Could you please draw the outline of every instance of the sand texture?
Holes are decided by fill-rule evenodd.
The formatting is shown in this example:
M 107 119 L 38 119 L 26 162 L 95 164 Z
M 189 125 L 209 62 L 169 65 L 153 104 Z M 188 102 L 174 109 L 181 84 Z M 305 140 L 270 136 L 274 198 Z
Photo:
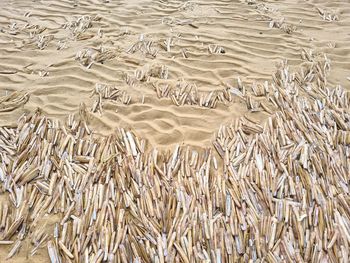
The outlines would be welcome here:
M 21 248 L 5 262 L 49 262 L 49 246 L 63 262 L 246 262 L 250 260 L 264 262 L 348 262 L 350 240 L 350 199 L 349 195 L 350 163 L 350 47 L 350 1 L 302 0 L 265 1 L 253 0 L 222 1 L 67 0 L 2 0 L 0 15 L 0 239 L 14 242 L 0 245 L 0 262 L 4 262 L 17 241 Z M 87 232 L 94 238 L 86 242 Z

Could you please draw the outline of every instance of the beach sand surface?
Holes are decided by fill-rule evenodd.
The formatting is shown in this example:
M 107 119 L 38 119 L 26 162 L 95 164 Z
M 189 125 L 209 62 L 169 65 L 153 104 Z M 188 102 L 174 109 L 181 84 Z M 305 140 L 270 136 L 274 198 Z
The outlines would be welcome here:
M 104 135 L 111 134 L 119 127 L 133 130 L 138 136 L 146 139 L 148 148 L 158 148 L 162 150 L 173 150 L 176 144 L 187 145 L 200 149 L 211 146 L 211 142 L 220 125 L 245 116 L 262 123 L 270 116 L 265 111 L 251 112 L 243 101 L 235 96 L 231 102 L 218 102 L 215 108 L 201 107 L 197 105 L 175 105 L 169 97 L 158 98 L 154 87 L 158 85 L 174 87 L 180 83 L 187 83 L 197 88 L 200 93 L 207 94 L 213 91 L 238 86 L 238 77 L 248 88 L 254 83 L 263 84 L 275 72 L 277 63 L 286 59 L 291 67 L 297 67 L 303 63 L 301 56 L 302 49 L 313 50 L 316 55 L 325 53 L 332 63 L 331 73 L 328 79 L 331 85 L 341 85 L 347 89 L 350 82 L 350 1 L 309 0 L 256 1 L 204 0 L 192 1 L 100 0 L 2 0 L 0 14 L 0 97 L 17 91 L 28 93 L 28 101 L 12 110 L 0 112 L 0 126 L 14 126 L 21 114 L 33 112 L 39 107 L 44 115 L 64 121 L 68 115 L 77 113 L 82 102 L 91 110 L 97 95 L 91 95 L 97 84 L 114 86 L 131 97 L 130 104 L 103 99 L 102 112 L 90 112 L 89 121 L 92 131 Z M 47 246 L 38 250 L 34 256 L 29 256 L 32 246 L 27 239 L 18 254 L 5 262 L 48 262 Z M 86 49 L 93 53 L 103 50 L 112 53 L 113 57 L 100 62 L 94 62 L 88 67 L 74 58 Z M 139 40 L 148 41 L 156 55 L 148 54 L 141 49 L 134 52 L 129 50 Z M 149 78 L 138 80 L 135 76 L 139 73 L 156 71 L 163 67 L 168 72 L 166 80 L 158 74 L 150 74 Z M 0 262 L 4 262 L 11 246 L 0 244 Z M 338 16 L 334 21 L 324 20 L 317 8 Z M 51 232 L 54 216 L 48 215 L 41 219 Z M 270 27 L 271 20 L 278 22 L 283 20 L 283 27 Z M 212 54 L 212 49 L 222 50 Z M 79 23 L 83 19 L 89 25 Z

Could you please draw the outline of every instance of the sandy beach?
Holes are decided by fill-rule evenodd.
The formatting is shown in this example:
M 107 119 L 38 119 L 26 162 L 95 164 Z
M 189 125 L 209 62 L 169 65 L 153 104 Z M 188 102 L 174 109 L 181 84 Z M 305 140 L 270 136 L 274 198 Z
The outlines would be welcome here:
M 347 262 L 349 258 L 350 232 L 350 198 L 349 194 L 350 166 L 350 1 L 300 0 L 175 1 L 115 0 L 3 0 L 0 14 L 0 262 L 65 262 Z

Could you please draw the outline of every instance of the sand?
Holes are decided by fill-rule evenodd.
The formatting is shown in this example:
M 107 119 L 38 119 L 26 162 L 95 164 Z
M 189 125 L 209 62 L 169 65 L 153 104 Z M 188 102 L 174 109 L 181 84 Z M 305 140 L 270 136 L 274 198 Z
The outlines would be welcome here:
M 3 0 L 0 18 L 0 96 L 16 92 L 26 92 L 29 97 L 27 101 L 6 112 L 0 112 L 0 126 L 15 126 L 21 114 L 34 112 L 38 106 L 44 115 L 63 121 L 71 114 L 78 112 L 81 102 L 90 110 L 97 96 L 90 96 L 97 83 L 111 85 L 127 93 L 131 99 L 129 104 L 103 100 L 102 112 L 89 113 L 89 124 L 95 133 L 108 136 L 119 127 L 133 130 L 138 136 L 147 139 L 149 149 L 173 150 L 176 144 L 192 146 L 196 149 L 211 147 L 214 136 L 221 124 L 228 123 L 242 116 L 246 116 L 262 123 L 271 115 L 264 111 L 251 112 L 243 101 L 236 97 L 226 103 L 218 102 L 215 108 L 201 107 L 197 105 L 175 105 L 170 98 L 158 98 L 153 85 L 167 85 L 174 87 L 181 81 L 196 85 L 199 91 L 207 94 L 214 90 L 238 86 L 237 77 L 248 87 L 255 82 L 260 83 L 271 79 L 271 75 L 276 71 L 276 63 L 286 59 L 291 66 L 296 68 L 303 63 L 301 55 L 302 49 L 313 50 L 315 54 L 326 54 L 331 61 L 332 67 L 328 80 L 331 85 L 341 85 L 349 88 L 350 51 L 348 44 L 350 40 L 350 3 L 346 1 L 221 1 L 113 1 L 92 0 L 88 1 L 47 1 Z M 89 68 L 75 57 L 79 52 L 89 49 L 101 50 L 101 46 L 113 54 L 112 58 L 91 64 Z M 48 260 L 46 248 L 38 251 L 34 257 L 26 258 L 30 248 L 23 246 L 20 253 L 7 262 L 33 262 Z M 168 70 L 167 80 L 157 74 L 151 75 L 148 80 L 135 80 L 135 72 L 147 72 L 163 66 Z M 139 40 L 152 41 L 152 50 L 157 53 L 155 57 L 141 49 L 134 52 L 127 52 L 131 46 Z M 87 29 L 77 27 L 72 23 L 83 16 L 90 25 Z M 0 245 L 0 263 L 8 253 L 9 246 Z M 222 47 L 224 52 L 215 53 L 209 52 L 216 45 Z M 325 20 L 316 8 L 326 11 Z M 127 80 L 127 75 L 134 81 L 133 85 Z M 42 219 L 50 223 L 51 217 Z M 276 22 L 271 29 L 271 19 Z M 282 26 L 277 24 L 284 18 Z

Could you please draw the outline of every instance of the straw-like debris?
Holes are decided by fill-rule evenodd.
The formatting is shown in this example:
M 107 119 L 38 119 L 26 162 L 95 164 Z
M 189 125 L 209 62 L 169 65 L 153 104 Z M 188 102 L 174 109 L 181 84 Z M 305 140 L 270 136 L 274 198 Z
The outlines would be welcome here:
M 315 61 L 315 59 L 317 56 L 314 51 L 314 50 L 311 49 L 309 50 L 302 48 L 301 53 L 301 58 L 306 61 L 313 62 Z
M 97 16 L 93 17 L 88 15 L 82 15 L 84 16 L 77 17 L 75 21 L 68 22 L 63 25 L 63 29 L 64 28 L 70 31 L 71 35 L 71 37 L 77 40 L 83 40 L 89 38 L 94 37 L 94 35 L 84 33 L 93 26 L 93 22 L 100 21 L 102 17 Z
M 194 20 L 192 19 L 182 19 L 171 17 L 164 17 L 162 20 L 162 24 L 166 24 L 170 26 L 174 26 L 178 25 L 182 26 L 184 25 L 188 25 L 196 29 L 198 28 L 198 26 L 194 24 Z
M 107 137 L 94 135 L 86 125 L 86 107 L 81 107 L 79 117 L 71 115 L 65 124 L 49 119 L 37 112 L 32 115 L 24 115 L 18 120 L 17 127 L 0 127 L 0 189 L 9 201 L 0 202 L 0 244 L 12 245 L 7 258 L 17 254 L 25 239 L 29 238 L 33 245 L 32 254 L 40 247 L 46 246 L 51 262 L 261 262 L 347 262 L 350 239 L 349 177 L 350 173 L 350 95 L 340 87 L 330 88 L 326 80 L 329 64 L 327 60 L 314 62 L 293 73 L 285 62 L 281 64 L 265 94 L 259 94 L 275 105 L 276 110 L 263 125 L 247 117 L 222 126 L 215 135 L 212 147 L 199 152 L 178 145 L 172 152 L 161 153 L 154 149 L 146 150 L 146 142 L 130 131 L 122 129 Z M 57 215 L 56 224 L 47 231 L 39 222 L 44 214 Z M 243 94 L 241 82 L 237 89 Z
M 97 83 L 91 94 L 91 96 L 95 96 L 96 98 L 94 102 L 91 111 L 95 112 L 99 111 L 102 115 L 103 101 L 106 100 L 117 102 L 120 102 L 127 105 L 130 104 L 131 100 L 131 96 L 127 94 L 127 92 L 119 89 L 113 85 L 109 85 Z
M 88 69 L 95 63 L 99 63 L 103 64 L 105 61 L 110 60 L 116 57 L 117 56 L 117 52 L 113 50 L 107 49 L 103 47 L 101 47 L 97 49 L 93 48 L 87 48 L 80 51 L 76 54 L 75 60 L 79 61 L 80 64 L 84 66 Z
M 61 50 L 67 48 L 67 41 L 61 40 L 60 39 L 57 43 L 57 50 Z
M 20 26 L 15 22 L 8 26 L 8 29 L 1 29 L 1 32 L 7 33 L 11 35 L 16 35 L 22 33 L 27 33 L 30 38 L 34 38 L 44 32 L 47 28 L 39 25 L 26 23 L 24 25 Z
M 48 46 L 50 42 L 54 39 L 54 36 L 52 35 L 37 35 L 36 38 L 36 44 L 38 48 L 42 50 L 43 49 Z
M 164 42 L 164 46 L 163 47 L 167 52 L 171 52 L 171 47 L 175 46 L 174 45 L 174 41 L 172 37 L 167 38 Z
M 264 111 L 271 114 L 276 110 L 273 110 L 281 106 L 280 100 L 276 91 L 281 89 L 279 87 L 284 86 L 289 90 L 287 91 L 297 95 L 300 92 L 304 94 L 305 93 L 315 98 L 320 94 L 325 94 L 324 88 L 327 86 L 327 80 L 326 76 L 330 70 L 330 61 L 325 54 L 317 54 L 317 56 L 313 50 L 308 50 L 302 49 L 302 57 L 307 63 L 300 67 L 299 71 L 294 72 L 288 76 L 289 68 L 286 61 L 283 61 L 276 72 L 272 77 L 273 81 L 272 83 L 264 82 L 264 84 L 256 83 L 254 82 L 251 87 L 252 93 L 247 91 L 246 87 L 238 77 L 238 87 L 232 87 L 231 85 L 227 84 L 229 92 L 233 95 L 245 101 L 247 107 L 251 112 Z M 299 86 L 297 90 L 295 84 Z M 339 88 L 334 89 L 338 90 Z
M 278 28 L 285 32 L 286 33 L 290 34 L 297 30 L 296 26 L 285 22 L 285 18 L 283 17 L 278 20 L 275 20 L 271 18 L 269 25 L 269 28 Z
M 139 81 L 149 81 L 151 77 L 152 78 L 163 79 L 165 80 L 168 79 L 169 73 L 169 72 L 168 68 L 164 65 L 157 64 L 153 64 L 150 68 L 143 69 L 139 69 L 135 70 L 134 74 L 134 78 Z
M 319 14 L 323 19 L 323 20 L 328 21 L 330 22 L 339 20 L 339 18 L 337 14 L 335 12 L 326 10 L 319 8 L 317 8 L 317 10 Z
M 258 3 L 255 1 L 246 1 L 248 5 L 254 7 L 256 11 L 259 15 L 260 16 L 259 20 L 265 20 L 269 21 L 269 28 L 278 28 L 288 34 L 290 34 L 297 30 L 297 28 L 295 25 L 285 22 L 285 19 L 278 10 L 266 3 Z
M 132 54 L 138 51 L 139 51 L 146 56 L 151 56 L 149 57 L 154 58 L 157 56 L 158 50 L 158 49 L 152 47 L 152 45 L 155 43 L 151 40 L 146 40 L 143 34 L 141 34 L 138 41 L 137 41 L 125 51 L 128 53 L 130 53 Z
M 267 80 L 263 85 L 259 83 L 254 82 L 252 86 L 252 90 L 254 94 L 257 97 L 264 96 L 269 92 L 269 88 Z
M 141 82 L 150 82 L 152 78 L 165 80 L 168 79 L 169 75 L 169 68 L 162 64 L 154 64 L 150 66 L 145 66 L 141 68 L 136 69 L 133 74 L 124 74 L 124 79 L 127 85 L 131 86 L 129 87 L 134 87 Z
M 348 244 L 350 216 L 348 209 L 348 184 L 350 172 L 350 112 L 348 107 L 350 102 L 349 94 L 339 87 L 332 91 L 325 87 L 320 73 L 314 75 L 322 85 L 317 86 L 318 92 L 307 91 L 304 84 L 300 85 L 289 71 L 284 63 L 275 79 L 275 93 L 278 111 L 269 118 L 264 126 L 252 122 L 245 119 L 238 120 L 231 125 L 222 126 L 215 139 L 214 145 L 218 153 L 224 160 L 224 172 L 235 187 L 230 198 L 230 204 L 234 203 L 238 218 L 232 217 L 238 226 L 234 235 L 238 251 L 245 255 L 253 255 L 253 261 L 263 257 L 272 262 L 314 262 L 348 260 L 348 255 L 345 248 Z M 243 236 L 255 236 L 249 241 Z
M 217 106 L 217 103 L 223 103 L 225 104 L 232 101 L 232 96 L 229 88 L 225 88 L 221 90 L 216 90 L 209 92 L 200 92 L 195 84 L 191 84 L 184 81 L 179 81 L 174 87 L 168 84 L 164 84 L 160 85 L 153 83 L 151 83 L 157 94 L 158 98 L 170 98 L 173 103 L 178 106 L 189 105 L 197 105 L 201 107 L 214 108 Z
M 36 38 L 34 37 L 38 36 L 44 32 L 47 28 L 43 26 L 39 25 L 31 24 L 27 24 L 23 27 L 23 31 L 27 33 L 29 33 L 29 37 L 32 38 Z
M 208 50 L 210 54 L 223 54 L 225 53 L 225 49 L 221 46 L 215 44 L 211 44 L 208 46 Z
M 233 87 L 229 84 L 227 83 L 228 90 L 232 97 L 237 97 L 245 102 L 249 111 L 254 112 L 265 111 L 270 114 L 274 111 L 265 103 L 259 100 L 258 98 L 267 96 L 269 93 L 269 85 L 267 81 L 263 84 L 258 83 L 254 82 L 251 87 L 252 93 L 247 92 L 247 90 L 245 86 L 242 82 L 240 78 L 238 76 L 237 81 L 237 87 Z
M 19 107 L 23 105 L 27 102 L 29 98 L 29 94 L 25 92 L 20 92 L 16 91 L 12 93 L 1 97 L 0 98 L 0 112 L 6 112 L 14 110 Z

